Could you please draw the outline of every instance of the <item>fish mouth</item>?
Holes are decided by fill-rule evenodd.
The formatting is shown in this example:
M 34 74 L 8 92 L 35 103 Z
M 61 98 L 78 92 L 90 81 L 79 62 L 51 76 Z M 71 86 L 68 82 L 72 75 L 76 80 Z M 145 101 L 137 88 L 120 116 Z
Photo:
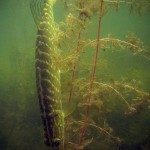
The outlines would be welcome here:
M 49 141 L 45 140 L 44 143 L 48 146 L 52 146 L 52 148 L 54 148 L 54 149 L 59 147 L 61 143 L 61 141 L 58 137 L 56 140 L 55 138 L 52 142 L 52 145 L 51 145 Z
M 61 142 L 61 141 L 58 137 L 56 140 L 55 138 L 52 142 L 52 147 L 56 148 L 60 146 Z

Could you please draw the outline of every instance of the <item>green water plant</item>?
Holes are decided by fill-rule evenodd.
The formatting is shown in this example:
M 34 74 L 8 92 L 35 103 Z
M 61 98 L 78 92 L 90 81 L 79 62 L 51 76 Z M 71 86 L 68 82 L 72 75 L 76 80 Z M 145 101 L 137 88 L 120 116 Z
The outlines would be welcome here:
M 123 138 L 118 136 L 107 120 L 111 113 L 112 115 L 115 108 L 118 112 L 122 114 L 122 117 L 137 115 L 142 113 L 149 108 L 150 97 L 149 93 L 141 89 L 139 85 L 135 82 L 131 82 L 127 80 L 117 80 L 115 79 L 107 80 L 107 74 L 102 74 L 105 64 L 107 67 L 108 60 L 99 57 L 101 53 L 109 50 L 114 51 L 128 51 L 135 55 L 142 57 L 149 61 L 150 57 L 150 51 L 139 38 L 132 32 L 128 32 L 123 39 L 119 39 L 113 34 L 108 33 L 106 37 L 101 37 L 101 29 L 102 19 L 109 11 L 115 11 L 119 13 L 119 10 L 123 5 L 129 8 L 129 14 L 136 13 L 140 15 L 145 12 L 149 12 L 150 6 L 149 1 L 145 0 L 139 0 L 138 2 L 135 0 L 75 0 L 73 1 L 63 0 L 67 15 L 65 20 L 59 24 L 58 33 L 58 37 L 54 41 L 61 49 L 65 49 L 65 51 L 57 62 L 59 66 L 62 66 L 62 71 L 66 72 L 62 76 L 63 80 L 62 81 L 62 97 L 70 104 L 75 103 L 74 111 L 65 118 L 65 149 L 82 149 L 91 148 L 94 143 L 95 148 L 108 149 L 119 149 L 124 140 Z M 94 17 L 98 17 L 97 38 L 95 39 L 91 39 L 86 35 L 88 31 L 88 27 Z M 93 62 L 91 63 L 87 62 L 85 58 L 87 57 L 89 50 L 94 51 L 95 48 L 95 54 L 92 53 Z M 134 79 L 130 81 L 135 81 Z

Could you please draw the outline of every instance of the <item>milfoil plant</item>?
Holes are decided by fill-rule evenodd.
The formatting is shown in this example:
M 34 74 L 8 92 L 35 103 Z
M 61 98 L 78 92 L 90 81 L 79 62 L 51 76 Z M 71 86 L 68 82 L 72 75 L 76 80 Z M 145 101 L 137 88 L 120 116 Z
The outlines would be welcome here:
M 131 125 L 135 118 L 145 121 L 146 119 L 145 114 L 148 114 L 149 110 L 150 94 L 142 89 L 141 88 L 142 83 L 138 80 L 127 76 L 120 79 L 117 79 L 106 73 L 106 68 L 111 66 L 109 63 L 109 57 L 105 56 L 117 52 L 123 55 L 125 50 L 134 56 L 135 54 L 139 59 L 143 58 L 148 64 L 150 59 L 150 49 L 144 45 L 144 44 L 136 34 L 132 32 L 128 32 L 122 39 L 117 37 L 114 33 L 109 33 L 105 36 L 102 35 L 102 31 L 103 18 L 110 12 L 120 13 L 120 9 L 123 7 L 127 7 L 129 14 L 136 13 L 139 15 L 149 12 L 150 8 L 150 4 L 148 0 L 122 0 L 62 0 L 62 3 L 66 12 L 65 20 L 59 23 L 57 27 L 57 37 L 53 40 L 61 50 L 59 54 L 55 54 L 58 59 L 54 62 L 60 67 L 61 75 L 62 97 L 65 116 L 65 149 L 98 149 L 109 150 L 123 148 L 127 145 L 132 145 L 132 143 L 124 132 L 124 127 L 132 131 L 131 136 L 138 134 L 138 125 L 135 127 Z M 89 31 L 94 28 L 92 22 L 97 25 L 97 32 L 94 39 L 93 35 L 89 35 Z M 118 125 L 115 126 L 116 120 L 122 120 L 124 124 L 128 124 L 117 130 Z M 147 143 L 142 142 L 148 140 L 142 136 L 141 137 L 141 148 L 146 148 Z M 68 106 L 70 108 L 67 113 Z M 119 67 L 117 72 L 120 72 Z

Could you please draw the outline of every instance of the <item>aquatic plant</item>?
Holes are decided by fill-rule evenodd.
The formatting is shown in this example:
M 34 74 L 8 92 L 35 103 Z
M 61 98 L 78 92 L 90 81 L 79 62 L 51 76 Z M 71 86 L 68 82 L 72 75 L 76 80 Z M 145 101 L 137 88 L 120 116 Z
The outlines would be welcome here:
M 126 0 L 122 1 L 116 0 L 115 1 L 109 0 L 102 0 L 98 1 L 88 0 L 79 0 L 71 1 L 63 0 L 64 4 L 69 14 L 66 17 L 66 22 L 60 22 L 61 38 L 57 37 L 60 41 L 58 45 L 62 48 L 69 49 L 70 55 L 64 60 L 69 60 L 61 64 L 73 64 L 67 70 L 66 76 L 66 80 L 62 82 L 63 89 L 62 93 L 67 100 L 67 92 L 68 94 L 68 104 L 75 103 L 77 105 L 74 111 L 69 116 L 65 118 L 65 143 L 66 149 L 83 149 L 88 146 L 92 145 L 97 140 L 100 138 L 101 141 L 99 147 L 103 147 L 103 149 L 110 149 L 114 149 L 118 148 L 122 141 L 122 139 L 118 137 L 113 135 L 113 129 L 109 125 L 106 120 L 108 113 L 112 112 L 115 107 L 116 103 L 123 103 L 119 109 L 124 112 L 124 115 L 132 115 L 137 114 L 147 108 L 150 101 L 150 94 L 138 88 L 136 84 L 129 83 L 126 81 L 117 81 L 113 79 L 111 82 L 106 82 L 101 80 L 97 80 L 98 72 L 102 72 L 101 68 L 103 65 L 99 67 L 98 59 L 99 47 L 101 51 L 106 51 L 110 49 L 114 51 L 121 50 L 128 50 L 134 55 L 139 55 L 144 57 L 149 60 L 150 58 L 150 52 L 149 48 L 145 47 L 143 42 L 132 32 L 128 32 L 124 39 L 120 39 L 116 38 L 114 34 L 108 34 L 108 36 L 104 38 L 100 37 L 101 31 L 101 21 L 102 17 L 106 15 L 110 11 L 119 11 L 119 9 L 124 3 L 129 9 L 129 13 L 135 12 L 139 14 L 145 11 L 149 10 L 149 1 L 144 0 L 137 2 L 133 0 Z M 93 40 L 85 37 L 86 32 L 91 19 L 97 15 L 99 19 L 97 35 L 97 39 Z M 89 48 L 96 48 L 95 53 L 93 64 L 89 64 L 82 59 L 87 52 Z M 106 148 L 102 143 L 110 145 Z M 96 114 L 100 114 L 98 118 L 94 117 L 98 115 Z M 89 72 L 91 75 L 91 81 L 89 76 Z M 70 81 L 69 79 L 69 75 L 71 72 Z M 113 103 L 112 107 L 109 105 Z M 116 98 L 116 101 L 112 100 Z M 68 85 L 70 88 L 69 90 Z
M 102 1 L 96 0 L 63 0 L 63 3 L 57 0 L 58 4 L 63 4 L 65 11 L 65 15 L 61 22 L 57 22 L 55 30 L 56 34 L 51 40 L 57 48 L 57 51 L 52 52 L 50 56 L 54 58 L 53 62 L 55 67 L 60 69 L 61 73 L 61 84 L 63 111 L 66 117 L 64 119 L 65 123 L 64 130 L 64 150 L 84 149 L 86 150 L 93 149 L 97 150 L 138 149 L 149 149 L 149 142 L 150 136 L 149 132 L 150 116 L 150 97 L 148 81 L 149 79 L 149 66 L 150 52 L 149 48 L 145 46 L 143 36 L 139 37 L 140 30 L 136 33 L 130 32 L 124 33 L 121 23 L 119 37 L 117 33 L 103 32 L 103 25 L 105 25 L 105 16 L 112 14 L 118 14 L 122 13 L 122 8 L 127 11 L 126 6 L 129 10 L 129 14 L 134 13 L 141 15 L 150 9 L 149 0 L 103 0 L 102 13 L 100 8 Z M 28 149 L 39 150 L 45 150 L 49 149 L 43 142 L 43 127 L 40 118 L 40 114 L 37 99 L 37 95 L 35 87 L 35 67 L 34 46 L 36 37 L 34 31 L 38 29 L 30 22 L 34 22 L 29 9 L 28 1 L 10 0 L 4 3 L 11 3 L 11 6 L 1 12 L 6 12 L 0 16 L 2 20 L 6 21 L 10 10 L 11 23 L 4 28 L 2 21 L 1 26 L 1 31 L 5 28 L 4 34 L 1 34 L 1 38 L 9 37 L 5 42 L 1 39 L 0 79 L 1 90 L 0 91 L 0 101 L 1 105 L 0 110 L 1 114 L 0 119 L 0 149 L 6 150 L 19 149 L 24 150 Z M 102 16 L 101 28 L 98 27 L 99 16 Z M 98 55 L 98 59 L 95 59 L 95 52 L 99 46 Z M 40 9 L 39 5 L 33 5 L 33 9 Z M 101 36 L 97 38 L 98 32 L 98 28 L 100 29 Z M 55 142 L 56 146 L 60 143 L 58 137 Z M 55 12 L 59 11 L 56 2 Z M 114 18 L 109 18 L 113 24 Z M 36 22 L 38 14 L 35 13 Z M 40 4 L 40 0 L 34 0 Z M 3 57 L 5 53 L 9 57 Z M 4 0 L 0 6 L 2 7 Z M 61 14 L 53 14 L 57 16 Z
M 127 10 L 129 14 L 134 13 L 141 15 L 150 11 L 149 0 L 61 0 L 64 2 L 56 1 L 64 6 L 65 15 L 61 22 L 54 23 L 55 29 L 55 34 L 51 41 L 55 46 L 57 50 L 51 53 L 52 60 L 55 67 L 60 69 L 61 73 L 61 84 L 63 111 L 65 115 L 64 135 L 62 139 L 65 141 L 64 146 L 64 150 L 85 149 L 100 149 L 104 150 L 131 149 L 141 148 L 142 149 L 149 149 L 149 127 L 150 109 L 149 105 L 150 99 L 149 86 L 146 82 L 150 79 L 145 79 L 149 73 L 149 68 L 150 50 L 139 37 L 137 33 L 129 32 L 122 36 L 122 26 L 119 34 L 119 38 L 117 33 L 107 33 L 103 34 L 103 18 L 111 13 L 116 14 L 122 13 L 122 9 Z M 37 12 L 32 12 L 36 23 L 35 27 L 32 23 L 27 29 L 24 23 L 28 26 L 33 21 L 29 9 L 28 1 L 10 0 L 11 6 L 1 17 L 6 21 L 9 10 L 13 10 L 10 16 L 11 20 L 9 26 L 6 26 L 7 32 L 2 37 L 8 36 L 14 40 L 8 40 L 8 47 L 1 51 L 3 56 L 3 52 L 7 54 L 9 58 L 5 60 L 5 57 L 1 59 L 0 67 L 1 73 L 0 80 L 1 88 L 0 92 L 1 106 L 1 118 L 0 125 L 1 123 L 0 138 L 1 142 L 0 149 L 19 149 L 23 150 L 30 149 L 40 149 L 44 150 L 49 149 L 43 143 L 43 131 L 37 99 L 37 94 L 35 91 L 35 65 L 34 48 L 35 33 L 32 33 L 31 30 L 35 31 L 39 20 L 40 2 L 43 0 L 34 0 L 33 6 L 32 10 Z M 60 138 L 55 139 L 52 135 L 53 142 L 56 147 L 60 144 Z M 56 2 L 55 12 L 58 11 Z M 58 125 L 53 122 L 53 127 Z M 114 18 L 110 18 L 112 23 Z M 29 32 L 31 37 L 27 37 Z M 48 145 L 54 144 L 47 142 Z M 3 22 L 1 28 L 3 31 Z M 47 107 L 47 104 L 41 106 Z M 13 38 L 17 35 L 18 38 Z M 21 37 L 24 37 L 20 42 Z

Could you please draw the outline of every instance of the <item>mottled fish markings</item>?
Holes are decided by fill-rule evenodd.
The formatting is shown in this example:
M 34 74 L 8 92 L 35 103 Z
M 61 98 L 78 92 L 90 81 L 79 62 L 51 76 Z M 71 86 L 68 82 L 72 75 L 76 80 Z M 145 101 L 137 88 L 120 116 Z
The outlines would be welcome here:
M 55 36 L 55 29 L 53 13 L 53 0 L 33 0 L 31 4 L 31 10 L 37 26 L 37 30 L 36 51 L 35 57 L 36 61 L 36 83 L 39 102 L 41 112 L 41 116 L 44 128 L 44 130 L 45 144 L 53 149 L 60 150 L 64 149 L 63 148 L 64 128 L 64 121 L 63 123 L 64 118 L 62 110 L 61 98 L 60 83 L 60 72 L 58 67 L 56 67 L 54 62 L 56 58 L 54 58 L 54 52 L 56 52 L 57 47 L 53 44 L 53 40 Z

